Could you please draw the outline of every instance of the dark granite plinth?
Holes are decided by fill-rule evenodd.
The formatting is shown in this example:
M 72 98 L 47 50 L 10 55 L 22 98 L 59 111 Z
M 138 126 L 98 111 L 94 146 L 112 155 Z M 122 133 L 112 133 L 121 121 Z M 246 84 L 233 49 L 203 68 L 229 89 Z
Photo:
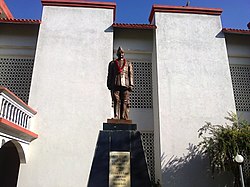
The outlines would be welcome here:
M 109 156 L 111 151 L 130 152 L 130 171 L 131 187 L 151 187 L 150 179 L 141 140 L 141 135 L 139 131 L 131 130 L 104 130 L 99 132 L 99 135 L 97 143 L 94 157 L 91 169 L 88 183 L 88 187 L 109 187 Z
M 135 124 L 121 124 L 107 123 L 103 123 L 103 130 L 135 130 L 137 129 L 137 125 Z

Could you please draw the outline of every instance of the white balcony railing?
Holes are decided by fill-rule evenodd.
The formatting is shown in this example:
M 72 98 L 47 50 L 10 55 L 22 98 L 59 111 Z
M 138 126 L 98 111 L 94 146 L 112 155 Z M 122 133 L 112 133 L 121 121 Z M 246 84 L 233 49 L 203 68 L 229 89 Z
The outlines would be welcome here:
M 26 104 L 14 94 L 12 92 L 5 88 L 1 86 L 0 87 L 0 118 L 3 118 L 16 125 L 20 126 L 24 128 L 29 129 L 29 119 L 35 115 L 36 113 L 36 111 L 35 111 Z

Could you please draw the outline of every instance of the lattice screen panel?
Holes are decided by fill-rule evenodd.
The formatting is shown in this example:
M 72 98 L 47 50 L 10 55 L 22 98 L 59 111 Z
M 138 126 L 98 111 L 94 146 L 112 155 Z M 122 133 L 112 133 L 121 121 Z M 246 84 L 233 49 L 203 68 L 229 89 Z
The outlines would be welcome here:
M 1 85 L 7 88 L 14 93 L 21 99 L 25 102 L 27 103 L 29 98 L 29 94 L 31 82 L 33 67 L 34 63 L 34 59 L 25 59 L 5 58 L 0 58 L 0 85 Z
M 237 111 L 250 111 L 250 66 L 244 66 L 234 65 L 230 65 L 230 69 L 231 73 L 233 87 L 235 100 L 236 108 Z
M 134 70 L 134 89 L 131 95 L 131 108 L 152 108 L 152 63 L 146 62 L 132 62 Z
M 152 132 L 141 132 L 142 142 L 146 158 L 148 167 L 151 177 L 151 178 L 154 183 L 155 179 L 155 166 L 154 162 L 155 164 L 154 157 L 154 133 Z

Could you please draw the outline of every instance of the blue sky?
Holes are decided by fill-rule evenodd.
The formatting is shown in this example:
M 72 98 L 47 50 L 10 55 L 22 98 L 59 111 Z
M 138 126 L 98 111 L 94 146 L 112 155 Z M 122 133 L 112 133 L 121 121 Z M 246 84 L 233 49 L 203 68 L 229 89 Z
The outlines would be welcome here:
M 222 19 L 222 25 L 226 28 L 247 29 L 247 23 L 250 22 L 250 0 L 191 0 L 190 6 L 200 7 L 219 8 L 223 8 Z M 153 4 L 169 5 L 182 6 L 186 4 L 187 0 L 105 0 L 105 2 L 114 2 L 117 4 L 116 17 L 116 22 L 123 23 L 148 23 L 148 18 Z M 5 0 L 5 1 L 12 13 L 15 18 L 41 19 L 42 9 L 41 0 Z M 104 1 L 102 0 L 95 0 L 98 1 Z

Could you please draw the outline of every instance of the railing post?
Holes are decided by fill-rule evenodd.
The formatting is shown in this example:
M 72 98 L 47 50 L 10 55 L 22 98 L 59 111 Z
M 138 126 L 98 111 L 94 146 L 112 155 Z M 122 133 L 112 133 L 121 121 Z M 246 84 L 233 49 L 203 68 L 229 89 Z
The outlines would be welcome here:
M 23 112 L 22 112 L 21 125 L 23 127 L 25 127 L 24 124 L 25 113 Z
M 29 128 L 28 125 L 28 120 L 36 114 L 36 112 L 25 103 L 17 97 L 17 96 L 7 89 L 1 86 L 0 87 L 0 118 L 3 118 L 11 122 L 24 128 Z
M 13 123 L 16 123 L 17 115 L 17 110 L 18 112 L 17 107 L 15 107 L 14 110 L 14 114 Z
M 27 126 L 28 122 L 28 115 L 25 115 L 24 123 L 24 127 L 27 128 L 28 128 L 28 124 Z
M 10 112 L 10 121 L 13 122 L 14 118 L 14 111 L 15 107 L 12 103 L 11 105 L 10 109 L 11 107 Z
M 4 100 L 3 109 L 3 117 L 6 118 L 7 116 L 7 100 Z
M 3 105 L 4 99 L 0 94 L 0 117 L 3 117 Z

